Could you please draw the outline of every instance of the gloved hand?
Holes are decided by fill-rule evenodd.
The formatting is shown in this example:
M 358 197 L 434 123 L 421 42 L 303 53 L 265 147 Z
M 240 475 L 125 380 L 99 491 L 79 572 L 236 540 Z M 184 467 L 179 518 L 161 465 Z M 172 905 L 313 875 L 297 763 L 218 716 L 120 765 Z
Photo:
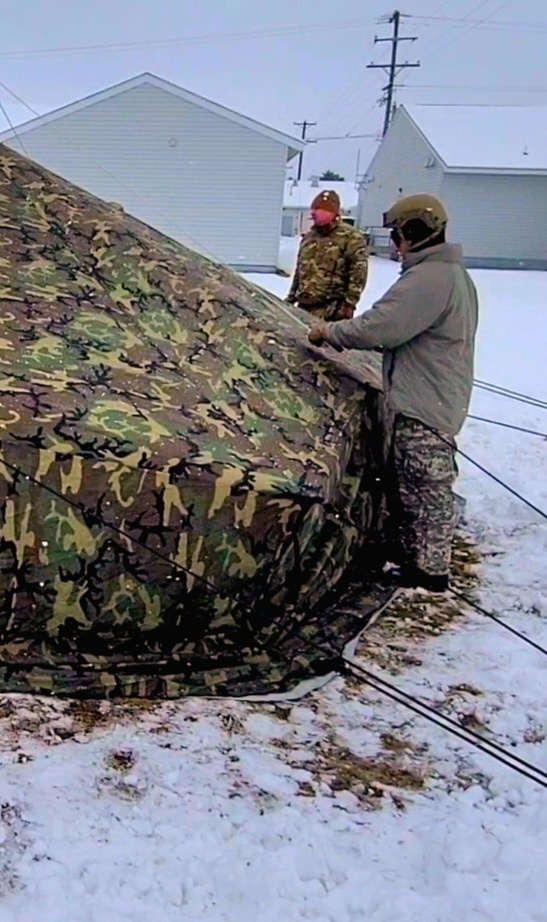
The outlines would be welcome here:
M 308 338 L 310 343 L 316 346 L 321 346 L 325 344 L 326 340 L 326 329 L 324 325 L 314 324 L 309 331 Z

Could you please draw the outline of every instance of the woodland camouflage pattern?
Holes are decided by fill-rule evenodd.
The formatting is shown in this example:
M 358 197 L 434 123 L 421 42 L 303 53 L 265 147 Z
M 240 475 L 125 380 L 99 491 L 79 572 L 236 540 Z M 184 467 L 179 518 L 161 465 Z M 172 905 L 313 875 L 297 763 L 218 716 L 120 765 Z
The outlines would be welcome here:
M 375 536 L 384 503 L 377 477 L 382 455 L 377 372 L 365 362 L 350 366 L 307 345 L 306 315 L 258 289 L 224 267 L 210 262 L 0 145 L 0 689 L 85 696 L 164 696 L 260 693 L 286 689 L 304 677 L 327 669 L 329 659 L 313 643 L 337 652 L 386 596 L 378 590 L 358 616 L 324 610 L 325 594 L 338 584 L 366 533 Z
M 366 284 L 368 271 L 368 253 L 363 234 L 346 224 L 340 223 L 327 233 L 314 227 L 305 235 L 300 246 L 296 268 L 288 297 L 289 303 L 297 303 L 300 307 L 328 320 L 345 319 L 344 308 L 354 311 Z

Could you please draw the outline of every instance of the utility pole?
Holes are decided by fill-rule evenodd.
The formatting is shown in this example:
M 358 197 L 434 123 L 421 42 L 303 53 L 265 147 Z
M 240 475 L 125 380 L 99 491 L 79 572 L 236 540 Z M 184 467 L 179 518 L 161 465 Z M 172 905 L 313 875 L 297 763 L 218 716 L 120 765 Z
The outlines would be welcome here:
M 293 124 L 298 127 L 302 127 L 301 138 L 304 141 L 306 141 L 307 135 L 307 129 L 311 127 L 315 127 L 317 123 L 305 120 L 302 122 L 294 122 Z M 299 156 L 297 178 L 298 181 L 300 181 L 302 176 L 303 162 L 303 156 L 304 152 L 302 151 Z
M 417 36 L 400 36 L 400 30 L 401 12 L 395 11 L 390 17 L 383 21 L 393 25 L 393 33 L 391 37 L 375 38 L 374 43 L 387 42 L 392 44 L 390 65 L 372 64 L 366 65 L 370 69 L 382 69 L 388 76 L 389 82 L 383 89 L 386 95 L 382 100 L 385 104 L 385 115 L 382 135 L 385 135 L 391 122 L 394 110 L 394 94 L 396 78 L 401 71 L 407 68 L 420 67 L 420 62 L 411 63 L 407 62 L 398 63 L 398 44 L 405 41 L 413 42 L 417 40 Z

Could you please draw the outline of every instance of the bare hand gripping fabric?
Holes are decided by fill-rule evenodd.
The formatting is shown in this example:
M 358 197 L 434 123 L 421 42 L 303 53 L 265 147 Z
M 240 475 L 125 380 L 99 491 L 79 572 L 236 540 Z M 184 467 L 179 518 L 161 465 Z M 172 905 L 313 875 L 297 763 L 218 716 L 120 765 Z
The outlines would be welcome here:
M 380 525 L 384 500 L 377 479 L 381 450 L 379 378 L 373 364 L 318 357 L 307 345 L 298 310 L 287 307 L 222 266 L 213 263 L 0 146 L 0 298 L 0 689 L 95 696 L 176 696 L 188 694 L 252 694 L 283 689 L 321 669 L 320 656 L 303 641 L 336 636 L 340 647 L 356 629 L 355 618 L 323 610 L 321 600 L 339 581 L 366 533 L 373 538 Z M 382 599 L 372 596 L 371 609 Z

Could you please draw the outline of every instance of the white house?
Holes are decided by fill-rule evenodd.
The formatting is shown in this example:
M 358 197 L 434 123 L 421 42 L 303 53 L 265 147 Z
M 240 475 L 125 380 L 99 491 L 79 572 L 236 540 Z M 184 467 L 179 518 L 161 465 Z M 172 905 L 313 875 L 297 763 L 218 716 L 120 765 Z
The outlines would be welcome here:
M 150 74 L 144 74 L 32 120 L 0 136 L 0 140 L 67 179 L 103 199 L 121 204 L 126 211 L 166 234 L 242 271 L 275 271 L 277 264 L 287 163 L 304 148 L 302 142 Z
M 292 179 L 288 179 L 285 184 L 285 190 L 282 225 L 282 235 L 288 237 L 299 235 L 306 232 L 310 226 L 310 205 L 316 195 L 321 191 L 329 189 L 337 192 L 341 200 L 343 219 L 348 223 L 355 223 L 357 215 L 358 191 L 355 183 L 347 181 L 322 181 L 317 178 L 313 178 L 309 181 L 296 181 Z
M 381 230 L 382 214 L 399 195 L 423 192 L 438 195 L 444 202 L 450 218 L 449 238 L 462 244 L 467 264 L 472 267 L 547 269 L 547 107 L 417 106 L 401 106 L 367 170 L 359 194 L 358 225 L 371 229 L 377 245 L 386 243 L 387 233 Z

